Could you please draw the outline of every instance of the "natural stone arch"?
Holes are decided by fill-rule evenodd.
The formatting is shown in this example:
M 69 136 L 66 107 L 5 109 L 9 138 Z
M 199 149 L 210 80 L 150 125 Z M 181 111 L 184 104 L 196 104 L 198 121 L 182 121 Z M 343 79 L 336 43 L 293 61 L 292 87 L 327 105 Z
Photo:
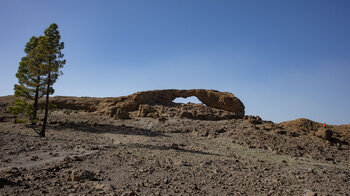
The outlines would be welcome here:
M 184 90 L 169 89 L 167 90 L 158 90 L 138 92 L 128 96 L 109 98 L 81 98 L 77 99 L 72 97 L 56 97 L 52 99 L 52 103 L 58 106 L 58 108 L 75 109 L 83 110 L 105 114 L 113 116 L 111 111 L 116 111 L 119 109 L 126 112 L 138 111 L 140 105 L 160 105 L 171 106 L 175 103 L 171 102 L 176 98 L 181 97 L 185 98 L 193 96 L 197 97 L 206 106 L 231 112 L 235 117 L 243 117 L 245 113 L 245 108 L 242 102 L 236 97 L 232 93 L 213 90 L 198 89 Z
M 231 93 L 227 92 L 221 92 L 214 90 L 197 89 L 185 90 L 181 90 L 169 89 L 167 90 L 163 90 L 145 91 L 136 93 L 131 96 L 134 101 L 139 104 L 160 105 L 171 105 L 173 100 L 179 97 L 185 98 L 193 96 L 197 97 L 201 102 L 207 106 L 214 108 L 223 110 L 235 113 L 235 115 L 239 117 L 243 117 L 245 112 L 244 111 L 245 107 L 241 101 Z

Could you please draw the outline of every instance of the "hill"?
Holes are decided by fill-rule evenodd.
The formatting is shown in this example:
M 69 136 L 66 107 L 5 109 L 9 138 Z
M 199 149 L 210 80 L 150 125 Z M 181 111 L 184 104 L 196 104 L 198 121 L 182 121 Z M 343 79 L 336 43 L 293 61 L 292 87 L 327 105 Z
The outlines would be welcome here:
M 326 130 L 322 128 L 322 124 L 306 119 L 301 119 L 280 123 L 265 121 L 257 116 L 244 116 L 244 104 L 232 95 L 215 91 L 206 95 L 211 100 L 222 100 L 221 104 L 195 104 L 180 104 L 172 103 L 173 98 L 182 94 L 175 90 L 171 90 L 165 93 L 158 91 L 154 92 L 138 93 L 128 96 L 115 98 L 59 97 L 51 98 L 56 107 L 50 112 L 47 138 L 36 137 L 32 125 L 15 123 L 16 116 L 7 113 L 6 107 L 14 102 L 12 96 L 0 97 L 0 195 L 79 194 L 95 195 L 99 194 L 132 195 L 249 195 L 257 194 L 270 195 L 296 195 L 311 194 L 332 195 L 336 194 L 343 195 L 350 194 L 350 188 L 348 184 L 350 180 L 350 125 L 329 126 Z M 237 104 L 235 112 L 227 105 L 224 97 L 214 95 L 226 95 Z M 193 96 L 193 92 L 185 95 Z M 44 111 L 39 111 L 40 117 Z

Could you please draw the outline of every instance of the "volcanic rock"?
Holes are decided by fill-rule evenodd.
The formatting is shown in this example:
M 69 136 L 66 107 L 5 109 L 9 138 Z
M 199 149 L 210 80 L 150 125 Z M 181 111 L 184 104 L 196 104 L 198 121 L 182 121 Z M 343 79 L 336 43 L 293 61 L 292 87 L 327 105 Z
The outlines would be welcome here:
M 141 117 L 145 117 L 148 115 L 146 114 L 152 113 L 156 111 L 154 108 L 149 105 L 145 104 L 141 104 L 139 105 L 138 116 Z
M 73 181 L 78 181 L 93 180 L 94 178 L 94 174 L 91 172 L 87 170 L 73 170 L 71 173 L 70 180 Z
M 319 137 L 323 139 L 331 141 L 330 140 L 332 139 L 333 133 L 330 129 L 322 128 L 319 129 L 319 130 L 315 132 L 315 136 Z
M 121 109 L 117 109 L 116 112 L 116 114 L 114 116 L 118 119 L 130 119 L 129 113 Z
M 16 177 L 20 175 L 20 170 L 19 172 L 18 168 L 14 167 L 8 167 L 4 168 L 1 168 L 0 171 L 0 178 L 8 179 L 9 178 Z
M 214 119 L 242 118 L 245 112 L 243 103 L 231 93 L 227 92 L 221 92 L 214 90 L 195 89 L 189 90 L 180 90 L 170 89 L 168 90 L 158 90 L 138 92 L 128 96 L 112 98 L 92 98 L 84 97 L 80 98 L 72 97 L 62 97 L 60 96 L 51 98 L 51 103 L 55 105 L 59 109 L 65 109 L 82 110 L 90 112 L 98 112 L 113 117 L 120 113 L 122 118 L 127 116 L 125 112 L 131 112 L 138 111 L 137 116 L 143 117 L 148 116 L 156 116 L 163 112 L 164 107 L 173 107 L 178 105 L 172 101 L 179 97 L 185 98 L 193 96 L 197 97 L 205 106 L 196 108 L 199 112 L 189 114 L 185 112 L 180 116 L 196 119 L 203 119 L 216 120 Z M 147 115 L 150 113 L 155 113 L 156 110 L 159 113 Z M 216 114 L 220 114 L 218 118 Z M 118 108 L 121 111 L 118 113 Z

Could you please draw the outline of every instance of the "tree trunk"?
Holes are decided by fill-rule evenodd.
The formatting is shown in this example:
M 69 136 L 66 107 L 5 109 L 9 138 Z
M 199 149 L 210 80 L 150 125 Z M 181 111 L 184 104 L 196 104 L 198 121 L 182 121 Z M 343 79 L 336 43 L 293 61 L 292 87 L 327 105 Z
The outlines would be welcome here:
M 38 103 L 39 95 L 40 79 L 40 75 L 39 77 L 38 75 L 37 80 L 39 84 L 39 85 L 36 86 L 35 95 L 34 106 L 33 104 L 34 109 L 32 119 L 32 124 L 35 124 L 35 121 L 37 118 Z
M 44 119 L 42 129 L 40 133 L 40 137 L 45 137 L 45 133 L 47 122 L 48 114 L 49 98 L 50 89 L 51 77 L 51 72 L 50 70 L 48 74 L 47 89 L 46 95 L 45 112 Z

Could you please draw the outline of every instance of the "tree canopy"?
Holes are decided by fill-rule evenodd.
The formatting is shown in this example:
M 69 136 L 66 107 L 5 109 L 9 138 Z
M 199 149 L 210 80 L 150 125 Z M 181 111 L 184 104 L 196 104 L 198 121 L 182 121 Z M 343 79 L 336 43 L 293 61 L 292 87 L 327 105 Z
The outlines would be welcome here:
M 19 114 L 23 114 L 31 119 L 33 124 L 37 119 L 38 102 L 41 97 L 46 96 L 45 113 L 42 131 L 41 131 L 40 135 L 45 137 L 45 131 L 48 112 L 49 95 L 54 93 L 53 84 L 55 83 L 59 76 L 63 74 L 61 70 L 66 62 L 63 58 L 64 56 L 61 50 L 64 48 L 64 43 L 60 41 L 61 37 L 59 33 L 57 24 L 53 23 L 44 31 L 44 35 L 38 37 L 32 36 L 26 45 L 24 50 L 26 54 L 21 60 L 16 75 L 18 82 L 14 87 L 16 99 L 14 105 L 9 107 L 9 111 L 17 115 Z

